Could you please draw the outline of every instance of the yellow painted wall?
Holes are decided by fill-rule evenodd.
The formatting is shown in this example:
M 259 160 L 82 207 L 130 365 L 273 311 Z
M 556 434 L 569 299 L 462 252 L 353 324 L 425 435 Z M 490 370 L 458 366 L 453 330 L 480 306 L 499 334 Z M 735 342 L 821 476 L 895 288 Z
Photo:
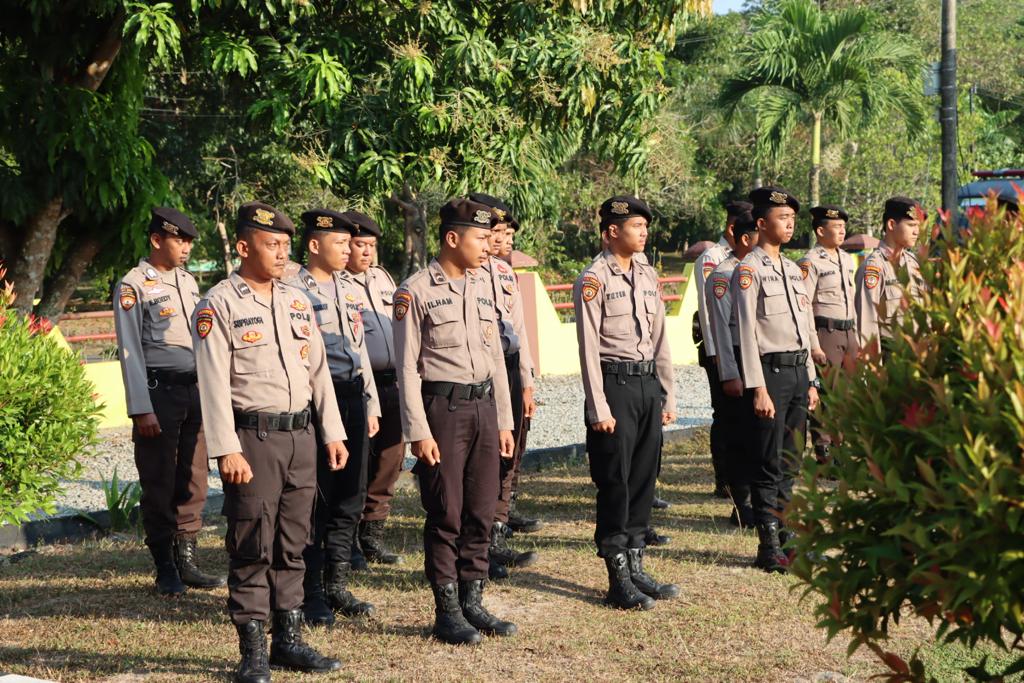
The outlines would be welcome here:
M 104 361 L 85 364 L 86 376 L 94 385 L 100 401 L 105 404 L 100 420 L 100 428 L 122 427 L 132 425 L 131 420 L 128 416 L 120 365 L 118 361 Z

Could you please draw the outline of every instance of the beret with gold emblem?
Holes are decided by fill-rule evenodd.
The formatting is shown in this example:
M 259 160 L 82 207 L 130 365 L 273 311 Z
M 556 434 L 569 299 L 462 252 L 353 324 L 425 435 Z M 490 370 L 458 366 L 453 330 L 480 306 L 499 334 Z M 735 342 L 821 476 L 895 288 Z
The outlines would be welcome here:
M 158 232 L 180 237 L 193 238 L 198 237 L 198 230 L 192 222 L 186 215 L 175 209 L 167 207 L 152 207 L 151 212 L 151 220 L 148 227 L 149 233 Z
M 890 219 L 897 221 L 910 219 L 917 220 L 923 220 L 927 218 L 927 214 L 923 209 L 919 202 L 908 197 L 900 196 L 895 196 L 886 200 L 883 213 L 883 224 Z
M 269 232 L 282 233 L 290 235 L 295 235 L 295 225 L 284 213 L 274 207 L 262 202 L 255 201 L 242 204 L 238 210 L 236 226 L 236 232 L 248 227 Z
M 771 186 L 759 187 L 749 193 L 748 198 L 755 208 L 763 209 L 781 206 L 790 206 L 794 211 L 799 212 L 800 204 L 796 197 L 788 191 L 780 187 Z
M 608 198 L 601 206 L 599 210 L 600 222 L 600 230 L 605 230 L 610 225 L 634 217 L 643 217 L 650 223 L 653 219 L 653 214 L 647 204 L 638 198 L 626 195 Z
M 354 234 L 357 236 L 373 236 L 378 238 L 382 238 L 382 231 L 378 223 L 367 215 L 358 211 L 350 210 L 342 214 L 349 220 L 357 226 L 358 232 Z
M 496 216 L 488 205 L 468 198 L 454 198 L 440 208 L 441 230 L 442 235 L 451 229 L 459 227 L 472 227 L 490 230 L 498 221 Z
M 811 208 L 809 211 L 812 217 L 812 224 L 815 228 L 822 224 L 822 221 L 829 220 L 838 220 L 849 221 L 848 213 L 840 207 L 835 205 L 819 205 Z
M 474 201 L 485 204 L 491 208 L 497 219 L 496 223 L 503 223 L 514 229 L 518 229 L 519 225 L 515 219 L 509 206 L 502 200 L 491 195 L 483 193 L 470 193 L 469 198 Z
M 307 233 L 318 231 L 327 232 L 347 232 L 353 235 L 358 231 L 358 225 L 345 214 L 328 209 L 317 208 L 309 210 L 300 215 Z

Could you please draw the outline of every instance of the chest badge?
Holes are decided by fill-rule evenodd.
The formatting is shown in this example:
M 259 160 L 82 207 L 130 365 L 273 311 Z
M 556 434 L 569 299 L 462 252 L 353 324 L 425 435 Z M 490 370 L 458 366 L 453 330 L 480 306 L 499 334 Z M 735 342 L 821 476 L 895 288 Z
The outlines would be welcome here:
M 172 307 L 166 307 L 161 309 L 159 313 L 160 318 L 173 316 L 176 312 L 176 309 Z
M 308 359 L 309 351 L 309 344 L 304 344 L 299 351 L 300 358 L 304 360 Z
M 292 301 L 290 307 L 297 311 L 305 311 L 307 308 L 306 304 L 296 299 Z
M 244 342 L 252 344 L 260 341 L 263 337 L 262 333 L 254 330 L 249 330 L 243 334 L 241 338 Z

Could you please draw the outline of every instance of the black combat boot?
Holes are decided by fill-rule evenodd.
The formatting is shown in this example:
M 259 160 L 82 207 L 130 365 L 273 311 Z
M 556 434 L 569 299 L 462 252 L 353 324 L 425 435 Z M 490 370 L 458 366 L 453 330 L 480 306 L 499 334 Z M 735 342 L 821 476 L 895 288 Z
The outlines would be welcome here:
M 368 563 L 360 545 L 358 533 L 356 535 L 351 546 L 350 561 L 352 571 L 364 571 L 368 570 Z
M 655 603 L 654 599 L 643 593 L 637 588 L 630 577 L 630 571 L 626 552 L 620 552 L 612 556 L 604 558 L 609 578 L 609 589 L 605 600 L 606 604 L 622 609 L 637 609 L 648 610 L 654 607 Z
M 532 533 L 540 530 L 543 526 L 543 522 L 539 519 L 523 516 L 517 513 L 516 506 L 517 493 L 512 493 L 507 525 L 513 532 L 528 533 Z
M 174 553 L 171 540 L 162 543 L 149 546 L 156 569 L 156 576 L 155 580 L 156 592 L 161 595 L 176 596 L 183 594 L 186 590 L 186 586 L 182 581 L 177 567 L 174 560 Z
M 631 580 L 638 590 L 656 600 L 669 599 L 677 597 L 679 593 L 678 585 L 668 583 L 664 584 L 659 583 L 655 578 L 645 572 L 643 565 L 644 550 L 640 548 L 635 548 L 627 550 L 627 558 Z
M 321 562 L 310 562 L 308 559 L 303 582 L 304 594 L 303 611 L 305 623 L 312 627 L 329 627 L 335 624 L 335 616 L 327 601 L 323 583 L 323 570 Z
M 509 571 L 505 566 L 497 562 L 494 557 L 489 556 L 489 567 L 488 571 L 489 579 L 493 581 L 502 580 L 509 578 Z
M 787 573 L 788 559 L 783 553 L 780 546 L 778 535 L 778 523 L 775 519 L 757 524 L 757 529 L 759 541 L 757 556 L 753 565 L 769 573 Z
M 508 547 L 507 540 L 513 533 L 508 526 L 500 522 L 494 522 L 491 533 L 491 541 L 489 549 L 489 556 L 492 561 L 500 565 L 508 567 L 527 567 L 535 563 L 539 557 L 534 551 L 518 552 Z
M 325 575 L 326 593 L 328 602 L 333 609 L 347 616 L 372 616 L 375 612 L 374 606 L 370 603 L 358 600 L 347 588 L 347 580 L 351 565 L 346 562 L 332 562 L 328 561 Z
M 712 494 L 713 498 L 725 499 L 730 498 L 728 488 L 725 484 L 717 481 Z
M 671 537 L 666 535 L 660 534 L 652 527 L 648 527 L 646 531 L 644 540 L 645 546 L 659 546 L 668 544 L 671 540 Z
M 239 637 L 239 648 L 241 659 L 233 679 L 235 683 L 270 683 L 271 679 L 263 621 L 252 620 L 244 624 L 235 626 Z
M 206 574 L 200 571 L 196 564 L 197 543 L 196 534 L 182 534 L 175 537 L 174 542 L 174 550 L 175 562 L 181 580 L 186 586 L 194 588 L 207 589 L 217 588 L 226 585 L 226 576 Z
M 731 485 L 730 490 L 734 507 L 730 519 L 730 524 L 746 529 L 755 527 L 756 523 L 754 517 L 753 509 L 751 504 L 749 487 L 741 485 Z
M 481 640 L 481 636 L 478 630 L 468 622 L 459 603 L 459 596 L 457 587 L 455 583 L 446 584 L 431 584 L 435 600 L 435 622 L 432 632 L 433 636 L 444 643 L 456 645 L 465 644 L 478 644 Z
M 384 544 L 384 534 L 385 520 L 380 520 L 359 522 L 359 545 L 367 562 L 389 565 L 401 564 L 402 558 L 398 555 L 389 551 Z
M 469 623 L 481 632 L 489 635 L 508 636 L 514 635 L 517 631 L 516 625 L 507 621 L 500 620 L 485 609 L 482 604 L 482 595 L 485 584 L 484 580 L 458 581 L 459 599 L 463 614 Z
M 302 634 L 303 615 L 300 609 L 292 610 L 275 610 L 273 614 L 272 638 L 269 663 L 276 667 L 311 673 L 322 673 L 339 670 L 342 666 L 339 660 L 322 655 L 304 641 Z

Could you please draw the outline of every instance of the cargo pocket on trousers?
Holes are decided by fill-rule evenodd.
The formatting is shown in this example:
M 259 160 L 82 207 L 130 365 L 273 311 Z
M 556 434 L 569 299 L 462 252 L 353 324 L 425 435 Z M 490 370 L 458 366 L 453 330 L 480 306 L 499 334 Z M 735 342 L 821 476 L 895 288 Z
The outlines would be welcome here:
M 255 562 L 262 559 L 269 546 L 264 537 L 269 530 L 262 498 L 239 498 L 224 507 L 229 523 L 229 531 L 226 537 L 226 549 L 231 559 L 247 562 Z

